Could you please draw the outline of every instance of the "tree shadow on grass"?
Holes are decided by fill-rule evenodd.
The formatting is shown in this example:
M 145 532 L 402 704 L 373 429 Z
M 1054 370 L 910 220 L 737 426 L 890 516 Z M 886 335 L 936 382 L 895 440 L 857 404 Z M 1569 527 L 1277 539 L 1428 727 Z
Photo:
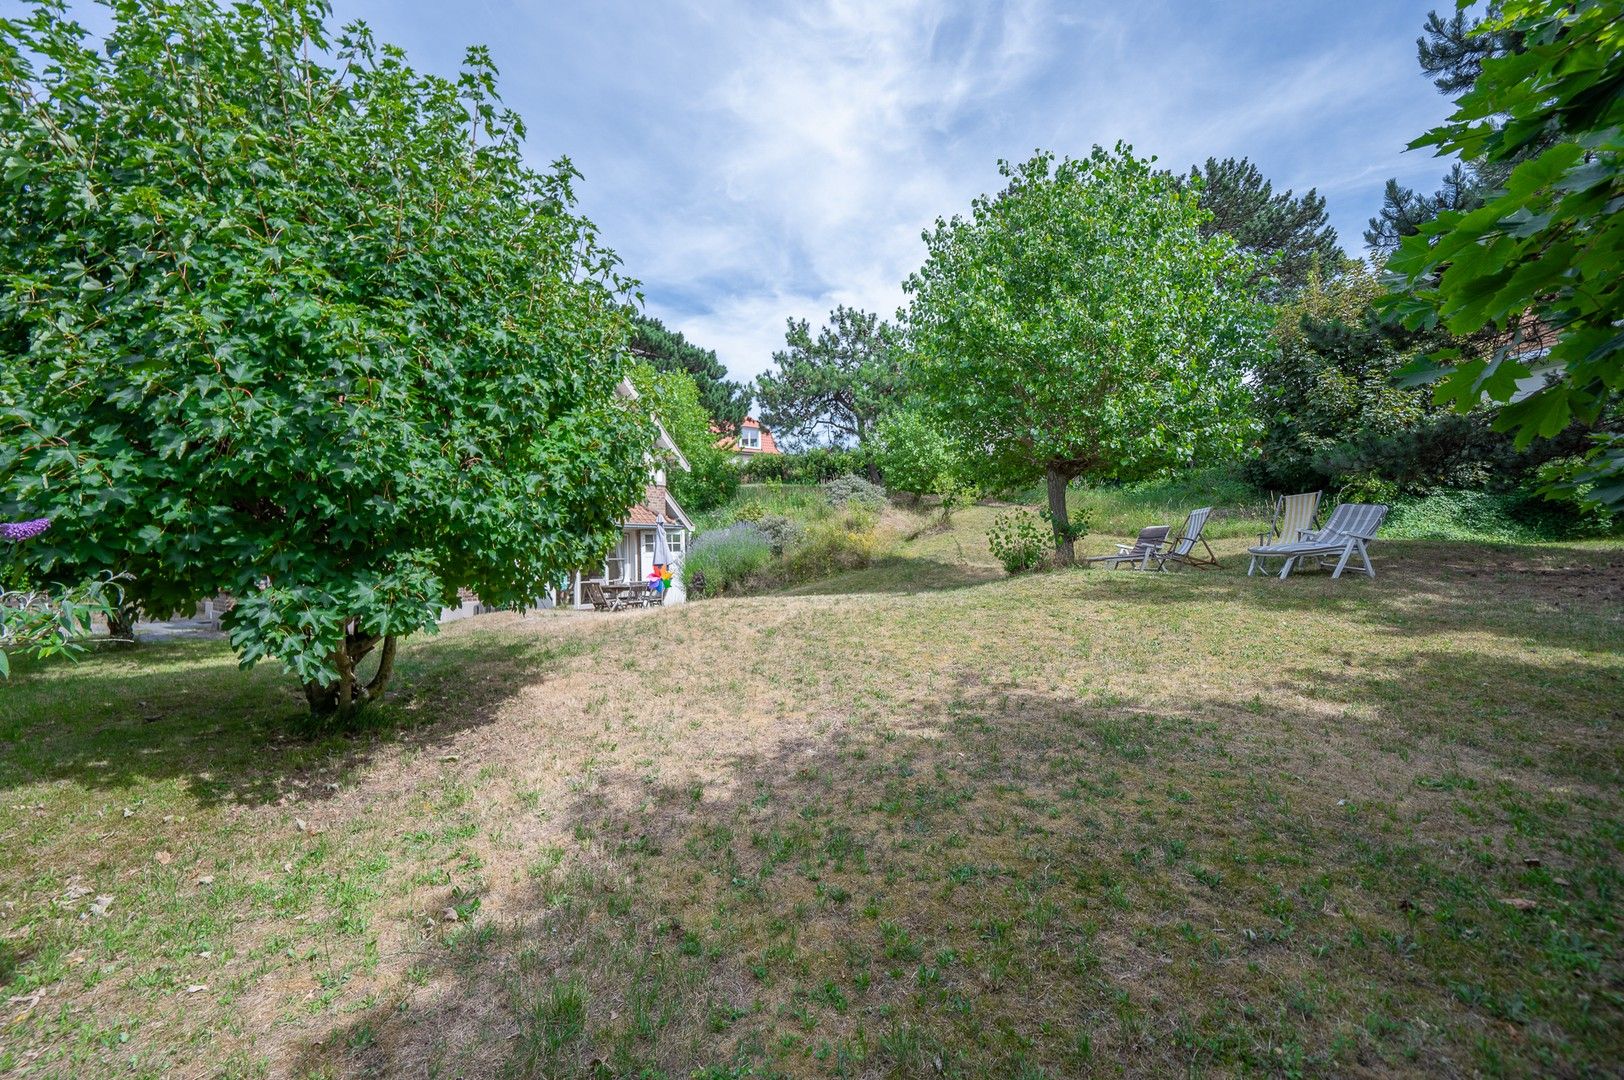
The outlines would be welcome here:
M 367 763 L 381 746 L 393 743 L 432 749 L 452 742 L 460 731 L 489 723 L 516 691 L 563 668 L 573 658 L 597 647 L 597 636 L 583 632 L 550 639 L 489 635 L 470 620 L 430 638 L 410 638 L 400 653 L 389 696 L 344 728 L 313 726 L 298 686 L 271 663 L 243 673 L 223 642 L 166 642 L 94 653 L 75 662 L 21 663 L 0 700 L 0 792 L 36 783 L 65 781 L 84 788 L 116 791 L 155 781 L 179 778 L 200 804 L 264 804 L 294 793 L 301 799 L 326 799 L 331 783 Z
M 1372 546 L 1377 578 L 1347 570 L 1339 580 L 1323 569 L 1302 570 L 1283 581 L 1273 576 L 1246 576 L 1247 555 L 1225 552 L 1218 571 L 1184 570 L 1149 575 L 1077 570 L 1079 585 L 1095 590 L 1120 587 L 1155 588 L 1159 601 L 1178 605 L 1243 604 L 1260 631 L 1271 629 L 1281 614 L 1327 615 L 1384 633 L 1410 637 L 1476 631 L 1538 644 L 1564 644 L 1575 648 L 1614 649 L 1624 644 L 1624 551 L 1605 547 L 1459 544 L 1393 540 Z M 1153 582 L 1122 583 L 1129 576 L 1150 577 Z
M 1480 761 L 1496 773 L 1518 772 L 1590 785 L 1597 790 L 1621 790 L 1624 781 L 1624 663 L 1603 658 L 1544 662 L 1456 650 L 1427 650 L 1406 657 L 1388 659 L 1379 670 L 1295 669 L 1281 676 L 1280 686 L 1296 694 L 1365 710 L 1379 718 L 1374 726 L 1363 720 L 1346 721 L 1333 738 L 1360 737 L 1379 745 L 1426 745 L 1438 757 Z
M 1335 759 L 1302 735 L 1323 718 L 1198 698 L 1176 714 L 1117 700 L 1107 704 L 967 679 L 948 682 L 901 727 L 848 725 L 705 761 L 671 761 L 658 783 L 626 767 L 593 773 L 547 812 L 554 835 L 574 840 L 538 848 L 526 873 L 486 894 L 497 919 L 430 930 L 411 959 L 416 981 L 296 1050 L 296 1072 L 550 1076 L 713 1075 L 1064 1075 L 1113 1066 L 1146 1075 L 1197 1070 L 1387 1071 L 1417 1060 L 1471 1060 L 1487 1046 L 1502 1064 L 1562 1061 L 1576 1070 L 1607 1061 L 1617 1008 L 1588 1020 L 1549 1002 L 1584 991 L 1584 972 L 1534 972 L 1527 962 L 1540 937 L 1492 897 L 1530 888 L 1518 850 L 1463 863 L 1449 847 L 1408 846 L 1391 831 L 1392 814 L 1432 821 L 1449 843 L 1473 844 L 1484 823 L 1450 816 L 1461 795 L 1408 781 L 1442 775 L 1444 759 L 1411 740 L 1378 771 L 1368 764 L 1384 752 L 1358 747 Z M 1395 719 L 1406 711 L 1401 686 L 1451 662 L 1441 655 L 1388 678 L 1337 682 L 1339 695 Z M 1492 997 L 1461 998 L 1462 979 L 1498 987 L 1541 1013 L 1523 1028 L 1497 1020 Z M 1585 684 L 1594 672 L 1528 668 L 1516 681 Z

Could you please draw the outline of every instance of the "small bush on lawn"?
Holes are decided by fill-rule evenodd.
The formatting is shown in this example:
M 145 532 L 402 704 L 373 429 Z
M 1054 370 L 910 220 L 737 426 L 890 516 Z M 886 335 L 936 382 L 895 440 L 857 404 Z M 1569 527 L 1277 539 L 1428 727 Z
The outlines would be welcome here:
M 781 556 L 787 550 L 796 546 L 805 536 L 807 528 L 800 522 L 781 514 L 763 514 L 755 519 L 754 524 L 768 537 L 774 556 Z
M 1036 569 L 1045 564 L 1052 545 L 1051 532 L 1036 515 L 1029 511 L 1019 510 L 998 514 L 988 533 L 989 548 L 1010 575 Z
M 724 528 L 701 534 L 694 542 L 682 568 L 689 595 L 694 598 L 716 596 L 740 587 L 749 576 L 765 567 L 773 558 L 772 545 L 766 533 L 754 524 L 742 522 Z
M 875 511 L 882 509 L 887 503 L 887 496 L 884 488 L 854 474 L 847 474 L 830 481 L 823 485 L 828 500 L 835 507 L 855 506 Z

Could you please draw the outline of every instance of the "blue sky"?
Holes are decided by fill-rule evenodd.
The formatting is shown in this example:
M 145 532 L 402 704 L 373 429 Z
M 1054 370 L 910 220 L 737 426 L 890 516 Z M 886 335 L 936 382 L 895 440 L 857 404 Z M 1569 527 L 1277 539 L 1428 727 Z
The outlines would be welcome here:
M 1447 0 L 1279 0 L 1275 2 L 832 0 L 780 3 L 727 0 L 334 0 L 336 20 L 365 19 L 381 39 L 403 46 L 416 67 L 452 75 L 469 43 L 489 46 L 501 71 L 501 92 L 529 126 L 529 155 L 538 166 L 567 153 L 583 173 L 581 204 L 644 287 L 649 310 L 718 353 L 737 378 L 750 378 L 768 365 L 788 315 L 818 320 L 839 302 L 891 314 L 902 299 L 900 282 L 922 259 L 921 229 L 997 185 L 996 161 L 1042 148 L 1074 154 L 1121 139 L 1179 169 L 1210 156 L 1249 156 L 1279 188 L 1320 189 L 1346 251 L 1362 255 L 1361 231 L 1390 175 L 1430 191 L 1445 168 L 1426 151 L 1404 153 L 1405 143 L 1448 114 L 1449 105 L 1416 68 L 1414 42 L 1429 7 L 1453 7 Z

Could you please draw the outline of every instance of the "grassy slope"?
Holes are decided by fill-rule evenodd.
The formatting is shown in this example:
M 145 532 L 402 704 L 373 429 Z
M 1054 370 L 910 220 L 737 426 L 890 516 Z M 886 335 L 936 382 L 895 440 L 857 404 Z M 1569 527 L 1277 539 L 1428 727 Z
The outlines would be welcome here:
M 1502 549 L 1399 541 L 1377 547 L 1379 580 L 1246 580 L 1228 538 L 1224 574 L 1077 571 L 1002 581 L 984 545 L 989 508 L 976 507 L 872 568 L 787 596 L 718 601 L 631 615 L 480 618 L 404 649 L 401 694 L 374 717 L 384 734 L 318 741 L 289 735 L 297 692 L 271 670 L 239 674 L 220 645 L 157 647 L 24 673 L 0 693 L 0 980 L 7 984 L 0 1067 L 47 1075 L 200 1073 L 686 1075 L 703 1066 L 813 1075 L 1070 1075 L 1090 1068 L 1146 1074 L 1205 1067 L 1295 1073 L 1607 1070 L 1624 1056 L 1617 910 L 1624 851 L 1620 788 L 1624 561 L 1616 544 Z

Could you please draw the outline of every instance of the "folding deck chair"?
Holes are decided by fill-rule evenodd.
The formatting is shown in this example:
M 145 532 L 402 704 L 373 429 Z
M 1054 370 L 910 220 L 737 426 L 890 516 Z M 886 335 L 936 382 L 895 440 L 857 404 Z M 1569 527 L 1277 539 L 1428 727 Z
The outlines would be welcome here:
M 1385 504 L 1342 503 L 1336 507 L 1323 528 L 1316 530 L 1303 530 L 1295 542 L 1249 548 L 1252 561 L 1251 573 L 1260 559 L 1276 557 L 1285 559 L 1279 577 L 1283 580 L 1290 574 L 1293 568 L 1306 560 L 1313 560 L 1324 566 L 1334 558 L 1336 562 L 1332 577 L 1338 579 L 1352 557 L 1357 553 L 1363 563 L 1364 572 L 1374 578 L 1375 572 L 1368 556 L 1367 545 L 1376 535 L 1389 509 Z
M 1208 543 L 1202 537 L 1202 532 L 1213 511 L 1211 506 L 1192 511 L 1169 550 L 1154 557 L 1159 569 L 1165 570 L 1168 562 L 1205 569 L 1218 567 L 1218 559 Z M 1194 547 L 1199 542 L 1206 551 L 1205 559 L 1194 554 Z
M 1314 528 L 1321 491 L 1279 497 L 1275 500 L 1270 531 L 1259 534 L 1258 547 L 1266 547 L 1295 543 L 1303 532 Z M 1263 563 L 1269 556 L 1254 555 L 1249 566 L 1248 575 L 1252 575 L 1256 570 L 1264 569 Z
M 1169 526 L 1153 526 L 1142 529 L 1133 545 L 1117 545 L 1117 553 L 1091 557 L 1082 560 L 1085 564 L 1102 563 L 1114 567 L 1126 566 L 1150 570 L 1150 562 L 1156 558 L 1171 530 Z

